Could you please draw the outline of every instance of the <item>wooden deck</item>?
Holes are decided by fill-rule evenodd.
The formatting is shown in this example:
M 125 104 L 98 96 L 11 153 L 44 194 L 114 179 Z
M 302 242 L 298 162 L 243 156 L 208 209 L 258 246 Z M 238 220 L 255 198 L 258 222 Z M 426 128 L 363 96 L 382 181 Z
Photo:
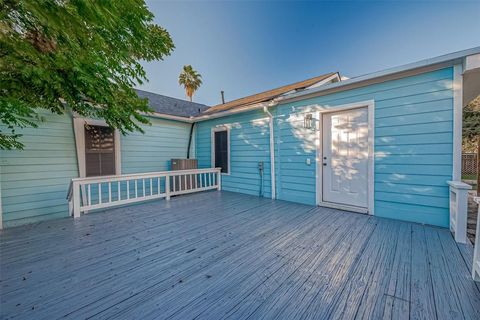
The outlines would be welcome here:
M 448 230 L 432 227 L 378 218 L 331 209 L 313 207 L 226 192 L 207 192 L 173 198 L 169 203 L 163 200 L 86 215 L 78 220 L 68 218 L 3 231 L 1 239 L 1 319 L 56 319 L 62 317 L 77 319 L 93 318 L 98 319 L 274 319 L 387 319 L 391 318 L 418 319 L 480 319 L 480 292 L 470 275 L 472 247 L 456 245 Z

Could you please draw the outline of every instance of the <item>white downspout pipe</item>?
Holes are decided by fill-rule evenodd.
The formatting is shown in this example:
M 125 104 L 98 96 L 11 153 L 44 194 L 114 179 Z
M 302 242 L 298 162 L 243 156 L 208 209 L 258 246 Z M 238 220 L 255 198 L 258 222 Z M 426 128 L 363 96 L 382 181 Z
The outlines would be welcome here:
M 276 191 L 275 180 L 275 159 L 274 138 L 274 122 L 273 115 L 269 112 L 267 107 L 265 106 L 263 109 L 266 114 L 267 114 L 269 118 L 270 146 L 270 162 L 271 174 L 270 172 L 271 178 L 271 195 L 272 199 L 276 199 L 275 189 Z

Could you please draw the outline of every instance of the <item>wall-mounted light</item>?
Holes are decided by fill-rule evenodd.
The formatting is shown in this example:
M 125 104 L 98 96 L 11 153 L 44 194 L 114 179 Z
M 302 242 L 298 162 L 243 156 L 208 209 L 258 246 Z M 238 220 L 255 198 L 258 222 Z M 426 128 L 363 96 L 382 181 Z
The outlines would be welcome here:
M 313 116 L 310 112 L 309 114 L 306 114 L 304 118 L 304 128 L 308 129 L 312 129 L 314 125 L 313 122 Z

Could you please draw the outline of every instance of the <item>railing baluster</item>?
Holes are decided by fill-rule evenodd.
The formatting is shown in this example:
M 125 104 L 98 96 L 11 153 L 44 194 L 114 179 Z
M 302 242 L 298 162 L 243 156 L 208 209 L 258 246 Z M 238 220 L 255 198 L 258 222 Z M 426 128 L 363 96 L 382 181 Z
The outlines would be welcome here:
M 168 175 L 166 176 L 165 177 L 165 194 L 166 200 L 170 200 L 170 176 Z
M 161 179 L 159 176 L 157 179 L 158 186 L 157 184 L 158 191 L 158 195 L 162 194 L 161 193 L 161 189 L 160 182 L 161 184 Z
M 92 205 L 91 204 L 91 186 L 89 183 L 87 186 L 87 192 L 88 202 L 88 206 Z
M 153 193 L 152 189 L 153 191 L 152 178 L 150 178 L 150 179 L 150 195 L 151 197 Z
M 138 189 L 137 185 L 138 183 L 138 179 L 135 179 L 135 187 L 134 185 L 135 193 L 135 198 L 138 198 Z
M 109 199 L 109 203 L 113 202 L 112 201 L 111 185 L 111 182 L 108 182 L 108 189 Z
M 120 181 L 118 181 L 117 184 L 117 196 L 119 202 L 121 199 L 121 192 L 120 185 Z
M 130 199 L 130 192 L 129 188 L 130 182 L 129 180 L 126 180 L 127 186 L 127 199 Z
M 99 200 L 99 204 L 102 204 L 101 189 L 101 183 L 98 183 L 98 192 Z
M 176 190 L 176 177 L 178 176 L 172 176 L 173 189 L 172 189 L 174 193 Z
M 209 186 L 211 187 L 213 185 L 212 180 L 212 174 L 210 173 L 208 174 L 209 178 Z
M 143 193 L 142 191 L 143 194 L 143 197 L 146 197 L 145 184 L 145 178 L 143 178 L 142 181 L 143 191 L 142 189 Z

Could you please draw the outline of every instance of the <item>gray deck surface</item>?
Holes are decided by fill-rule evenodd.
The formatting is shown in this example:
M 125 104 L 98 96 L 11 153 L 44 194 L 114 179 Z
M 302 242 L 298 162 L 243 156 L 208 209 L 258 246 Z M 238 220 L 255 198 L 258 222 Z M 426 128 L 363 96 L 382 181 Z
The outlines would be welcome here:
M 1 235 L 1 318 L 29 319 L 85 318 L 108 319 L 248 319 L 398 319 L 480 319 L 480 290 L 470 277 L 472 246 L 457 246 L 448 230 L 345 212 L 339 210 L 320 208 L 226 192 L 206 192 L 174 198 L 169 202 L 163 200 L 89 214 L 75 221 L 69 218 L 6 230 Z

